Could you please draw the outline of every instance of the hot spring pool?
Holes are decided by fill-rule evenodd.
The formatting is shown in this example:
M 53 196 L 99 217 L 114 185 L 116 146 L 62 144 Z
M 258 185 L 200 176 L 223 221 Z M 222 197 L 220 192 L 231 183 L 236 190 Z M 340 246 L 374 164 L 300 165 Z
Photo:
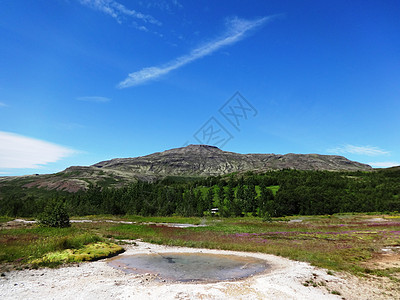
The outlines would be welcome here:
M 109 264 L 114 267 L 122 270 L 127 273 L 133 273 L 142 274 L 144 273 L 157 274 L 160 279 L 183 282 L 194 281 L 219 281 L 239 279 L 245 278 L 262 272 L 268 269 L 268 265 L 266 261 L 257 258 L 232 255 L 206 254 L 202 253 L 160 253 L 158 254 L 141 254 L 125 256 L 119 256 L 109 260 Z

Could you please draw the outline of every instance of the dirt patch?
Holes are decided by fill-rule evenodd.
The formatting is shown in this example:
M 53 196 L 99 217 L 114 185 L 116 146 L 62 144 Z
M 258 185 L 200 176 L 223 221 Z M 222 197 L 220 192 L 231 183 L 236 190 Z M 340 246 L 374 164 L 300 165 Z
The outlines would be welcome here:
M 391 246 L 387 246 L 381 249 L 380 252 L 374 254 L 372 258 L 366 262 L 362 264 L 364 267 L 375 270 L 378 269 L 396 268 L 400 268 L 400 245 L 395 245 Z
M 376 218 L 367 219 L 366 222 L 373 222 L 371 223 L 380 222 L 388 222 L 388 220 L 380 217 L 376 217 Z
M 0 224 L 0 229 L 14 229 L 24 227 L 31 227 L 37 222 L 35 221 L 30 221 L 22 219 L 16 219 L 3 223 Z
M 383 253 L 375 254 L 373 258 L 364 264 L 366 268 L 375 269 L 379 269 L 396 268 L 400 268 L 400 253 L 392 252 L 394 253 Z
M 82 180 L 76 179 L 54 180 L 50 180 L 46 178 L 47 179 L 39 179 L 33 182 L 24 185 L 23 187 L 26 188 L 43 188 L 49 190 L 65 191 L 73 193 L 86 189 L 88 185 L 88 183 Z

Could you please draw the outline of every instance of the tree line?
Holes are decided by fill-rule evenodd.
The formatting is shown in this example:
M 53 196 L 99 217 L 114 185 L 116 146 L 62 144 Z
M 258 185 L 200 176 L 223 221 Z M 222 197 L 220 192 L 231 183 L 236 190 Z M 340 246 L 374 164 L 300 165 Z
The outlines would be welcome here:
M 214 177 L 200 178 L 169 177 L 154 183 L 138 182 L 120 188 L 102 187 L 91 184 L 88 190 L 75 193 L 22 189 L 14 192 L 0 188 L 0 215 L 34 217 L 41 213 L 50 199 L 56 199 L 64 204 L 69 214 L 77 216 L 95 214 L 158 216 L 178 215 L 183 216 L 199 216 L 210 215 L 215 212 L 223 217 L 250 215 L 264 217 L 275 217 L 289 215 L 312 215 L 351 212 L 400 211 L 400 172 L 377 171 L 373 172 L 344 172 L 281 170 L 258 174 L 251 172 Z

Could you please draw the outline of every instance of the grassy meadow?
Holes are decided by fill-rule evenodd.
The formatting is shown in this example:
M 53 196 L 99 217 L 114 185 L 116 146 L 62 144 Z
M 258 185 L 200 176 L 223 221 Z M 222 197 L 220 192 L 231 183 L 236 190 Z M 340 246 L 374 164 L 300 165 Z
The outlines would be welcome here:
M 224 218 L 144 217 L 128 216 L 119 218 L 107 216 L 88 216 L 92 222 L 75 223 L 69 228 L 41 228 L 34 225 L 22 225 L 11 228 L 4 226 L 9 218 L 0 218 L 2 226 L 0 233 L 0 262 L 3 270 L 18 268 L 35 268 L 43 266 L 56 266 L 62 263 L 80 261 L 70 258 L 55 262 L 48 259 L 56 254 L 63 257 L 67 254 L 65 250 L 72 249 L 74 253 L 81 254 L 90 245 L 102 242 L 109 246 L 111 242 L 119 244 L 126 239 L 140 239 L 146 242 L 170 245 L 268 253 L 306 262 L 334 271 L 345 271 L 362 276 L 369 274 L 387 277 L 395 281 L 400 280 L 400 267 L 380 268 L 369 263 L 381 255 L 384 248 L 396 247 L 400 246 L 400 214 L 383 215 L 365 214 L 337 214 L 322 216 L 297 216 L 282 218 L 273 218 L 269 223 L 255 217 L 233 218 Z M 184 223 L 206 225 L 202 227 L 182 228 L 171 227 L 156 223 Z M 104 222 L 112 219 L 116 221 L 124 221 L 137 222 L 134 224 L 125 224 Z M 94 252 L 93 247 L 88 253 Z

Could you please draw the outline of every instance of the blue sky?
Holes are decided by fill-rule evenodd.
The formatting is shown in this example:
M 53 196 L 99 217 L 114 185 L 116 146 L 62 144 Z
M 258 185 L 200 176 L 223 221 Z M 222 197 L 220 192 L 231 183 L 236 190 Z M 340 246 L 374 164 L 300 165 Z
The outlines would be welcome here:
M 0 176 L 58 172 L 72 165 L 89 165 L 111 158 L 140 156 L 193 143 L 214 144 L 224 150 L 242 153 L 305 153 L 336 154 L 378 167 L 400 165 L 400 143 L 398 134 L 400 127 L 400 1 L 271 1 L 185 1 L 181 0 L 139 1 L 109 0 L 2 0 L 0 14 Z

